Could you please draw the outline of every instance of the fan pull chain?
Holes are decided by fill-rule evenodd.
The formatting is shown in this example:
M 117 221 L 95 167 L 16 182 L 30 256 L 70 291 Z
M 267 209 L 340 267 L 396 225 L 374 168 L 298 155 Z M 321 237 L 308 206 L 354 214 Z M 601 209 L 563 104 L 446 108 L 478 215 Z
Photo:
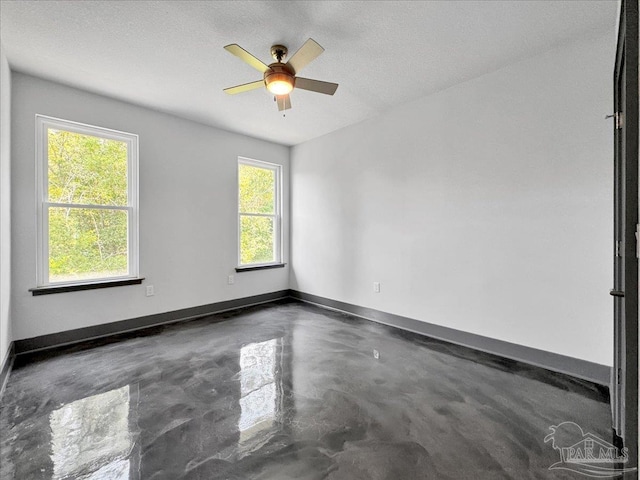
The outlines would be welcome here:
M 274 102 L 277 102 L 277 98 L 274 94 Z M 287 116 L 286 115 L 283 110 L 283 118 Z

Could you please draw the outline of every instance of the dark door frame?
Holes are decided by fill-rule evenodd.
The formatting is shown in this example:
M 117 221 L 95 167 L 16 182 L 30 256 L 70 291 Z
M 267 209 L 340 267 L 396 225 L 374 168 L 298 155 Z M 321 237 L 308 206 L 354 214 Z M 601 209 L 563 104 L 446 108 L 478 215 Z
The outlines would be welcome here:
M 638 247 L 636 235 L 638 231 L 639 180 L 638 175 L 639 106 L 638 101 L 639 88 L 638 77 L 638 0 L 622 0 L 620 13 L 618 37 L 614 74 L 614 101 L 615 115 L 614 130 L 615 158 L 614 163 L 616 182 L 616 195 L 623 195 L 621 209 L 616 208 L 614 234 L 621 243 L 615 246 L 619 254 L 614 253 L 614 261 L 618 266 L 615 273 L 620 274 L 617 289 L 621 288 L 623 297 L 615 297 L 616 309 L 614 324 L 615 332 L 614 348 L 616 349 L 611 393 L 614 410 L 614 430 L 628 450 L 629 458 L 626 468 L 638 467 Z M 627 478 L 637 478 L 637 473 L 630 473 Z M 620 420 L 615 419 L 616 409 L 620 414 Z

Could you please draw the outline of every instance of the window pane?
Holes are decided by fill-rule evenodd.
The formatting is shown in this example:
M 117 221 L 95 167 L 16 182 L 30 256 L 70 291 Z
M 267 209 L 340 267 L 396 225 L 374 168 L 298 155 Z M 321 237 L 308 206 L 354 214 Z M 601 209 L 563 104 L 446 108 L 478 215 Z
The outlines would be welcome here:
M 248 165 L 239 164 L 239 207 L 241 213 L 250 213 L 275 214 L 275 171 L 270 169 L 256 167 Z
M 128 243 L 127 239 L 128 223 L 128 211 L 87 208 L 68 208 L 50 207 L 49 212 L 49 282 L 57 282 L 123 276 L 128 274 Z
M 127 206 L 127 142 L 109 139 L 49 128 L 48 133 L 48 200 L 52 202 L 109 205 Z
M 275 240 L 274 231 L 274 219 L 270 217 L 263 217 L 241 216 L 240 242 L 241 264 L 266 263 L 275 262 L 274 251 L 274 244 Z

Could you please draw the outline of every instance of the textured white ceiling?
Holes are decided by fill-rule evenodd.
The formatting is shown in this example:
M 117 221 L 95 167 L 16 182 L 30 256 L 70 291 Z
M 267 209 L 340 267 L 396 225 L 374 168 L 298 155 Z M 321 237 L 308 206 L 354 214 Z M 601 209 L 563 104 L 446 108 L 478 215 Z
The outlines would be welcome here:
M 0 39 L 12 69 L 195 120 L 202 123 L 291 146 L 381 113 L 393 106 L 416 99 L 547 50 L 565 42 L 611 33 L 615 32 L 617 1 L 608 1 L 339 1 L 0 1 Z M 292 54 L 309 36 L 321 44 L 326 51 L 302 72 L 302 76 L 341 84 L 333 97 L 296 89 L 291 96 L 293 107 L 283 119 L 270 96 L 262 89 L 234 96 L 223 93 L 223 88 L 260 79 L 262 75 L 222 49 L 225 44 L 237 43 L 268 64 L 270 45 L 280 43 L 288 46 Z

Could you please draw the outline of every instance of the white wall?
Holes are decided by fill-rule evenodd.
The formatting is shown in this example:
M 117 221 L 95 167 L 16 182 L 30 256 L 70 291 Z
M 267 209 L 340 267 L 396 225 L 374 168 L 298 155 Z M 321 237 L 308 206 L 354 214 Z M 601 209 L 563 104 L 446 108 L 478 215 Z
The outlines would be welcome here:
M 607 292 L 612 284 L 612 126 L 602 118 L 612 110 L 612 74 L 615 39 L 612 35 L 562 47 L 395 109 L 383 115 L 292 148 L 292 259 L 291 286 L 296 290 L 607 365 L 612 364 L 612 302 Z M 381 293 L 373 293 L 373 281 L 381 281 Z
M 13 148 L 12 176 L 13 262 L 12 316 L 15 339 L 19 339 L 275 291 L 288 288 L 288 268 L 240 273 L 233 271 L 237 261 L 237 156 L 243 156 L 283 165 L 284 185 L 289 183 L 289 151 L 287 147 L 224 131 L 18 73 L 13 74 L 12 128 Z M 140 156 L 140 272 L 146 279 L 142 285 L 119 287 L 32 297 L 28 290 L 36 283 L 35 176 L 35 114 L 42 114 L 138 134 Z M 286 207 L 283 217 L 285 233 L 285 253 L 288 247 L 288 211 Z M 155 297 L 145 297 L 145 285 L 155 285 Z M 228 274 L 235 274 L 235 285 L 227 285 Z
M 3 50 L 0 46 L 0 371 L 7 357 L 10 344 L 12 340 L 10 313 L 11 273 L 11 230 L 10 207 L 11 194 L 10 185 L 10 160 L 11 150 L 10 146 L 11 104 L 11 75 L 8 63 Z

